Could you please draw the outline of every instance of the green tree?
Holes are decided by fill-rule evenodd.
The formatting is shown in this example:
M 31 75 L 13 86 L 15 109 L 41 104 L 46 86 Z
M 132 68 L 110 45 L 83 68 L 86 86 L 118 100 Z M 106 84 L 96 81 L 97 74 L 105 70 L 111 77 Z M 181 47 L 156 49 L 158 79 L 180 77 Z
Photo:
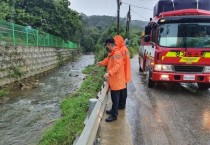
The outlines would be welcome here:
M 86 52 L 94 52 L 95 46 L 94 40 L 90 37 L 86 35 L 86 36 L 83 37 L 81 41 L 81 46 L 84 47 L 83 51 Z
M 81 35 L 82 29 L 84 25 L 80 19 L 79 13 L 76 13 L 78 12 L 72 10 L 68 7 L 70 3 L 68 0 L 3 0 L 7 5 L 11 9 L 9 13 L 5 13 L 8 21 L 12 20 L 16 23 L 21 25 L 30 26 L 34 28 L 39 29 L 43 31 L 62 38 L 67 41 L 68 40 L 74 41 L 77 42 L 79 41 L 79 36 Z M 0 15 L 0 16 L 3 20 L 5 16 Z
M 0 20 L 6 20 L 6 19 L 10 14 L 11 12 L 9 4 L 3 1 L 4 2 L 0 2 Z

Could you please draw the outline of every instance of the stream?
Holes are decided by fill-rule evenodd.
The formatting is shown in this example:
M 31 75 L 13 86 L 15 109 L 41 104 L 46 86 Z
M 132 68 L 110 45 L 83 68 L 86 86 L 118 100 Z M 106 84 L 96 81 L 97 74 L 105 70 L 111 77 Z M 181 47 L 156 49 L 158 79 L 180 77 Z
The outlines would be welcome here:
M 85 67 L 94 63 L 94 55 L 82 55 L 76 60 L 63 65 L 57 70 L 42 78 L 38 80 L 39 84 L 37 88 L 20 90 L 16 90 L 9 95 L 10 96 L 0 98 L 0 145 L 37 145 L 45 129 L 51 126 L 55 120 L 59 119 L 61 114 L 60 105 L 62 99 L 70 94 L 80 87 L 81 84 L 85 78 L 85 75 L 81 73 Z

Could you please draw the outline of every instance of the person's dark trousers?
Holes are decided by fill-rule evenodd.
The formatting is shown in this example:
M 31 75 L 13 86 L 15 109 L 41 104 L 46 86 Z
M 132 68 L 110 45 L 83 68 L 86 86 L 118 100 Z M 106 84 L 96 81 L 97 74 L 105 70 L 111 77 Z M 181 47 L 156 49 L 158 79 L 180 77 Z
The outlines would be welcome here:
M 111 90 L 111 94 L 112 106 L 112 110 L 111 108 L 112 112 L 112 115 L 115 117 L 117 117 L 118 113 L 118 109 L 120 94 L 120 90 Z
M 121 90 L 120 93 L 119 105 L 119 109 L 124 109 L 126 106 L 127 92 L 127 85 L 126 83 L 126 88 Z

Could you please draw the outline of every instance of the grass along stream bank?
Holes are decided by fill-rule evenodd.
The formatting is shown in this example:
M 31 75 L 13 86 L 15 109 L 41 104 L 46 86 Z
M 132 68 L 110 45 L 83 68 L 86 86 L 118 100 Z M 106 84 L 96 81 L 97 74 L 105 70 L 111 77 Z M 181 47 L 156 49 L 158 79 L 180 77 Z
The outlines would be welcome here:
M 87 75 L 86 79 L 83 82 L 80 88 L 72 94 L 64 99 L 61 104 L 62 117 L 54 123 L 54 125 L 50 128 L 46 130 L 39 144 L 42 145 L 66 145 L 73 144 L 73 143 L 75 139 L 82 131 L 84 127 L 83 123 L 87 115 L 88 108 L 90 98 L 95 98 L 100 90 L 103 83 L 103 78 L 102 78 L 105 69 L 102 67 L 98 67 L 95 65 L 90 65 L 83 70 L 83 73 Z

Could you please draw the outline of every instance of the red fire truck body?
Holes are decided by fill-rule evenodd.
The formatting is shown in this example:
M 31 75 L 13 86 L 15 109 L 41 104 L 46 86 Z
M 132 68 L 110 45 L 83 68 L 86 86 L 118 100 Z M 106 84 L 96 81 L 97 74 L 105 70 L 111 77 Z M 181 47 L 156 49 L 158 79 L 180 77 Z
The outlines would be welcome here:
M 198 8 L 191 8 L 175 10 L 165 12 L 161 12 L 156 9 L 156 14 L 154 14 L 154 17 L 145 28 L 145 35 L 141 37 L 141 40 L 139 56 L 139 70 L 146 72 L 146 77 L 147 85 L 151 88 L 155 86 L 155 82 L 161 81 L 164 82 L 178 82 L 197 83 L 199 88 L 206 89 L 210 87 L 210 11 L 198 9 Z M 173 2 L 169 1 L 173 4 Z

